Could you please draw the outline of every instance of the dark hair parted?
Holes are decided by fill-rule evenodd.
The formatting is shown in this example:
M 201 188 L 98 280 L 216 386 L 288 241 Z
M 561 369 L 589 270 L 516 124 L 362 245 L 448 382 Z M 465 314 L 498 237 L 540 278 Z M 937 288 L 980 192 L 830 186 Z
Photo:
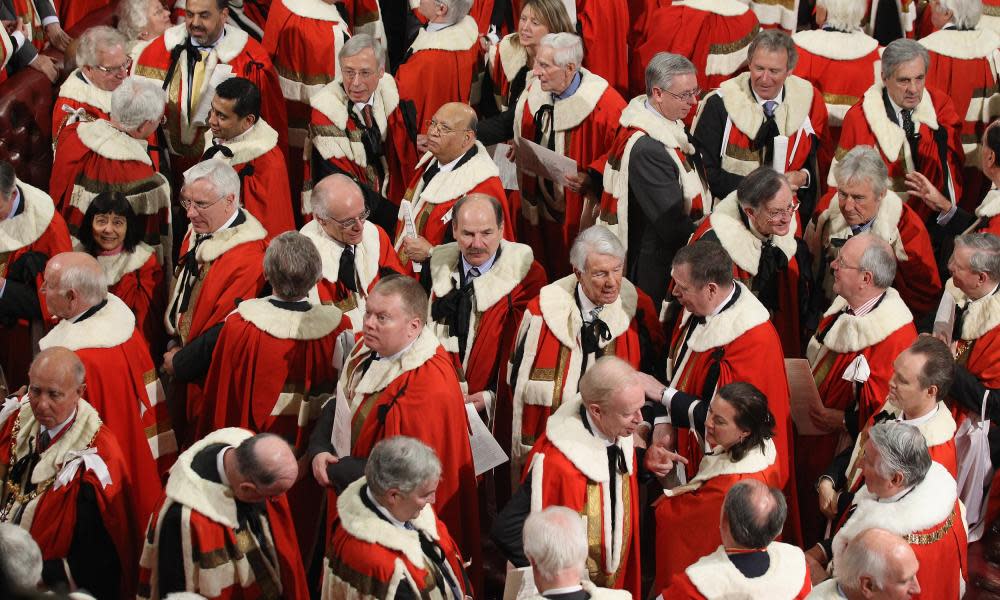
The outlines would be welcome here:
M 736 462 L 742 459 L 751 451 L 756 448 L 763 452 L 766 440 L 771 439 L 774 435 L 776 420 L 769 409 L 766 396 L 753 385 L 745 382 L 734 382 L 721 387 L 717 393 L 720 398 L 732 406 L 736 414 L 735 423 L 741 429 L 749 432 L 746 438 L 729 449 L 731 460 Z
M 133 252 L 143 237 L 143 233 L 139 218 L 134 211 L 126 196 L 120 192 L 100 192 L 92 201 L 85 214 L 77 235 L 82 246 L 87 253 L 96 256 L 101 250 L 94 237 L 93 230 L 93 222 L 97 215 L 108 214 L 124 217 L 126 222 L 126 230 L 123 242 L 123 250 L 127 252 Z

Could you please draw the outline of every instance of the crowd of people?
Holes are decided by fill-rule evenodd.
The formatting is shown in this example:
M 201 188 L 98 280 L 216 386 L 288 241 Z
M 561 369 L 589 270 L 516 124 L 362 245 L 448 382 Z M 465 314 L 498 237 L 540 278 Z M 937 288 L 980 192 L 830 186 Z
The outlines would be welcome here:
M 974 585 L 968 552 L 1000 515 L 999 439 L 988 431 L 1000 403 L 1000 0 L 177 0 L 0 0 L 0 78 L 30 67 L 59 85 L 52 111 L 53 164 L 48 185 L 32 186 L 0 159 L 0 365 L 7 387 L 0 410 L 0 597 L 31 598 L 42 592 L 97 598 L 457 599 L 961 598 Z M 101 10 L 109 23 L 80 30 L 79 22 Z M 66 52 L 67 73 L 43 51 L 48 46 Z

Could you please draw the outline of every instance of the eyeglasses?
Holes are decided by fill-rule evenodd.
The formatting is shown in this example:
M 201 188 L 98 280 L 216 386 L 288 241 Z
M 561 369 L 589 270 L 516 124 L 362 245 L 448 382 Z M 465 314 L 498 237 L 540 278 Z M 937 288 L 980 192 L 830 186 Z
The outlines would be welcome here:
M 697 102 L 698 99 L 702 92 L 702 90 L 697 88 L 694 90 L 689 91 L 682 94 L 677 94 L 665 89 L 661 88 L 663 92 L 667 93 L 676 99 L 681 101 L 688 102 Z
M 367 70 L 356 71 L 352 69 L 345 69 L 341 71 L 343 76 L 344 81 L 350 81 L 356 78 L 363 80 L 368 80 L 378 73 L 373 71 Z
M 800 202 L 795 202 L 788 207 L 784 209 L 771 210 L 767 211 L 768 221 L 775 221 L 783 217 L 793 217 L 799 208 L 801 204 Z
M 133 62 L 131 58 L 127 58 L 125 63 L 117 66 L 110 66 L 94 65 L 93 67 L 107 74 L 114 74 L 120 72 L 128 73 L 133 65 Z
M 453 133 L 459 132 L 472 131 L 469 129 L 454 129 L 446 125 L 435 120 L 429 120 L 424 122 L 428 135 L 433 129 L 438 131 L 439 134 L 444 135 L 449 135 Z
M 188 210 L 192 207 L 194 207 L 196 211 L 201 212 L 207 210 L 218 203 L 222 200 L 228 197 L 228 195 L 224 195 L 209 203 L 205 203 L 188 200 L 183 198 L 179 200 L 180 205 L 186 210 Z
M 347 219 L 342 221 L 332 217 L 315 217 L 322 223 L 334 222 L 342 228 L 345 229 L 349 229 L 360 223 L 364 223 L 370 215 L 371 211 L 366 207 L 361 214 L 356 217 Z

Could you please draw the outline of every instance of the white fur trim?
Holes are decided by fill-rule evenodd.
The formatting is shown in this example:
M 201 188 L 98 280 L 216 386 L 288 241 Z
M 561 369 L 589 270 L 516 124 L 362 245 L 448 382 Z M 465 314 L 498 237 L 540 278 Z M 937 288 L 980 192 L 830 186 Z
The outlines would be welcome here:
M 840 593 L 837 582 L 835 578 L 831 578 L 816 585 L 808 596 L 808 600 L 843 600 L 844 598 Z
M 953 440 L 957 429 L 957 425 L 949 409 L 943 402 L 939 401 L 936 405 L 936 412 L 930 419 L 916 426 L 926 440 L 928 448 L 945 444 Z M 903 410 L 887 400 L 883 408 L 897 419 L 902 418 Z
M 68 458 L 67 453 L 88 448 L 90 443 L 103 425 L 97 411 L 81 397 L 77 402 L 76 416 L 74 421 L 66 432 L 53 442 L 51 446 L 44 451 L 32 472 L 31 482 L 36 485 L 56 475 Z M 38 435 L 39 427 L 33 413 L 29 402 L 23 400 L 18 415 L 20 430 L 14 442 L 14 454 L 19 457 L 27 455 L 29 451 L 29 439 Z M 21 526 L 30 530 L 30 524 L 22 520 Z
M 716 315 L 707 316 L 705 325 L 696 329 L 688 341 L 688 348 L 693 352 L 704 352 L 710 349 L 723 346 L 730 343 L 751 329 L 771 319 L 767 310 L 746 286 L 739 282 L 734 283 L 741 288 L 739 297 L 732 306 Z M 683 319 L 690 319 L 690 313 L 684 310 Z
M 440 344 L 437 338 L 428 327 L 424 327 L 409 349 L 405 351 L 401 357 L 390 360 L 384 358 L 378 361 L 373 361 L 354 389 L 354 398 L 348 398 L 352 415 L 355 412 L 366 394 L 374 393 L 384 389 L 401 376 L 420 367 L 434 356 Z M 369 348 L 362 341 L 355 346 L 349 357 L 348 362 L 361 354 L 370 352 Z M 345 378 L 341 378 L 338 387 L 343 390 L 346 383 Z M 338 390 L 338 397 L 342 392 L 346 397 L 346 392 Z
M 483 145 L 478 140 L 475 144 L 477 151 L 473 157 L 460 166 L 448 172 L 438 173 L 431 181 L 429 185 L 424 186 L 422 180 L 418 185 L 414 194 L 415 198 L 412 215 L 418 215 L 425 203 L 434 204 L 440 204 L 460 198 L 482 183 L 493 177 L 499 177 L 498 168 Z M 418 168 L 427 166 L 434 157 L 428 152 L 420 160 Z
M 279 339 L 312 340 L 322 339 L 332 333 L 340 324 L 343 314 L 339 309 L 331 305 L 314 305 L 307 311 L 293 311 L 275 307 L 266 297 L 242 301 L 235 312 L 262 331 Z
M 879 238 L 885 241 L 891 246 L 898 261 L 902 262 L 908 259 L 898 227 L 903 211 L 903 201 L 896 193 L 889 189 L 880 204 L 869 232 Z M 852 230 L 841 212 L 839 204 L 834 198 L 826 210 L 817 217 L 815 229 L 819 236 L 822 246 L 832 260 L 835 249 L 829 241 L 833 238 L 839 238 L 846 239 L 852 236 Z M 827 288 L 832 284 L 832 276 L 826 276 Z
M 798 547 L 779 542 L 772 542 L 766 549 L 770 560 L 767 572 L 759 577 L 748 578 L 739 571 L 726 554 L 725 548 L 721 546 L 711 553 L 685 569 L 685 573 L 697 590 L 707 598 L 737 600 L 751 600 L 757 598 L 790 599 L 799 598 L 807 578 L 807 567 L 804 554 Z
M 952 58 L 963 60 L 970 60 L 994 57 L 1000 45 L 1000 36 L 988 29 L 977 29 L 972 31 L 940 30 L 920 39 L 919 43 L 931 52 Z
M 251 129 L 231 140 L 220 140 L 219 144 L 229 148 L 233 153 L 233 157 L 229 158 L 221 153 L 217 154 L 216 158 L 223 160 L 232 166 L 242 165 L 262 156 L 276 147 L 278 140 L 278 133 L 265 121 L 261 119 L 255 123 Z M 211 128 L 204 133 L 204 146 L 206 150 L 215 144 Z
M 983 218 L 989 218 L 1000 214 L 1000 191 L 995 188 L 989 191 L 977 207 L 975 211 L 976 216 Z
M 609 477 L 606 448 L 605 443 L 587 430 L 580 415 L 582 399 L 578 393 L 574 398 L 563 403 L 549 418 L 546 424 L 546 435 L 556 448 L 560 450 L 580 472 L 590 480 L 599 483 L 608 483 Z M 633 441 L 630 436 L 618 438 L 617 442 L 624 453 L 629 474 L 634 472 L 634 452 Z
M 194 458 L 200 451 L 211 444 L 220 443 L 236 447 L 244 440 L 252 436 L 252 432 L 241 428 L 222 428 L 214 431 L 180 454 L 175 464 L 171 469 L 165 490 L 166 497 L 203 515 L 207 518 L 228 528 L 238 527 L 236 507 L 231 488 L 225 485 L 207 480 L 195 473 L 191 465 Z
M 735 190 L 716 206 L 709 218 L 712 229 L 716 234 L 721 244 L 739 268 L 755 276 L 759 267 L 763 241 L 744 225 L 740 217 L 740 208 Z M 780 249 L 790 262 L 795 256 L 798 247 L 795 234 L 797 225 L 793 219 L 792 226 L 785 236 L 772 236 L 773 244 Z
M 779 2 L 775 0 L 751 0 L 751 6 L 758 18 L 762 26 L 775 25 L 790 33 L 794 32 L 797 26 L 798 12 L 798 0 L 794 0 L 791 7 L 785 6 L 785 2 Z
M 539 297 L 541 311 L 545 324 L 561 344 L 572 349 L 579 349 L 578 339 L 583 322 L 576 300 L 575 294 L 578 283 L 576 276 L 571 274 L 542 288 Z M 619 297 L 612 303 L 605 306 L 600 314 L 601 320 L 605 322 L 609 329 L 613 340 L 623 334 L 628 328 L 635 315 L 637 299 L 637 293 L 633 284 L 623 277 Z
M 414 53 L 425 50 L 465 51 L 477 44 L 479 39 L 478 26 L 473 18 L 466 15 L 462 20 L 453 25 L 437 31 L 431 32 L 425 29 L 420 29 L 409 49 Z
M 334 4 L 330 4 L 321 0 L 279 0 L 292 14 L 309 19 L 334 22 L 341 22 L 341 17 L 339 12 Z
M 110 122 L 103 120 L 94 121 L 80 124 L 77 130 L 80 139 L 86 147 L 100 156 L 109 160 L 126 161 L 137 161 L 147 165 L 153 164 L 146 151 L 145 143 L 130 136 L 112 126 Z
M 579 583 L 589 595 L 590 600 L 631 600 L 633 596 L 627 591 L 596 587 L 591 581 L 584 580 Z M 540 595 L 532 595 L 521 600 L 548 600 L 547 597 Z
M 955 286 L 953 279 L 949 278 L 945 284 L 945 291 L 955 299 L 957 305 L 967 307 L 962 323 L 961 339 L 968 341 L 977 340 L 1000 325 L 1000 294 L 994 294 L 971 303 L 968 297 Z
M 89 105 L 101 110 L 106 113 L 110 113 L 112 92 L 103 90 L 86 82 L 79 77 L 80 69 L 75 69 L 67 78 L 60 88 L 58 95 L 61 98 L 65 98 Z
M 39 348 L 43 350 L 51 347 L 62 346 L 74 351 L 90 348 L 113 348 L 122 344 L 130 339 L 135 329 L 135 317 L 131 310 L 116 295 L 107 293 L 107 304 L 90 317 L 78 322 L 63 320 L 56 324 L 48 334 L 39 341 Z
M 532 247 L 522 244 L 500 240 L 500 255 L 495 261 L 490 270 L 473 281 L 476 303 L 476 310 L 483 312 L 501 300 L 519 284 L 528 273 L 534 261 Z M 454 288 L 453 274 L 458 264 L 461 253 L 456 242 L 436 247 L 431 258 L 432 292 L 438 298 L 445 296 Z
M 575 128 L 589 116 L 609 86 L 606 80 L 582 67 L 580 71 L 582 76 L 581 83 L 576 92 L 566 99 L 556 101 L 554 113 L 554 130 L 559 133 Z M 526 100 L 528 110 L 534 115 L 543 105 L 554 103 L 551 94 L 542 90 L 541 85 L 537 80 L 532 80 L 527 89 L 522 95 Z M 521 123 L 521 118 L 515 116 L 515 124 Z M 522 102 L 517 104 L 523 115 Z
M 216 45 L 213 50 L 219 63 L 228 63 L 242 53 L 249 39 L 249 35 L 237 26 L 225 24 L 225 34 Z M 168 52 L 178 45 L 184 42 L 188 35 L 185 24 L 180 24 L 167 29 L 163 34 L 165 47 Z
M 878 48 L 878 41 L 861 31 L 847 32 L 820 30 L 797 31 L 792 37 L 796 45 L 812 54 L 829 59 L 841 61 L 852 61 L 866 56 Z
M 724 16 L 738 16 L 743 14 L 749 10 L 749 6 L 745 3 L 738 0 L 682 0 L 684 1 L 673 2 L 675 6 L 680 5 L 685 6 L 690 8 Z
M 514 45 L 514 40 L 518 34 L 514 32 L 504 37 L 498 44 L 498 50 L 496 55 L 499 59 L 504 75 L 508 81 L 512 81 L 516 76 L 520 69 L 527 64 L 527 50 L 519 43 Z
M 20 214 L 0 221 L 0 253 L 12 252 L 36 242 L 43 234 L 51 223 L 55 213 L 54 201 L 44 192 L 25 182 L 15 178 L 15 184 L 22 194 L 21 202 L 24 209 Z
M 749 73 L 743 73 L 721 84 L 718 93 L 722 98 L 730 120 L 744 134 L 753 140 L 764 121 L 763 107 L 757 103 L 750 91 Z M 791 137 L 808 124 L 814 89 L 811 83 L 791 74 L 785 81 L 783 100 L 776 110 L 774 116 L 780 134 Z
M 116 284 L 126 275 L 138 270 L 143 267 L 155 250 L 144 242 L 140 242 L 132 252 L 123 251 L 115 255 L 104 256 L 100 255 L 96 257 L 103 270 L 110 287 Z
M 216 232 L 211 237 L 200 244 L 196 251 L 196 258 L 199 263 L 209 263 L 219 258 L 223 254 L 241 244 L 266 239 L 266 232 L 260 223 L 248 212 L 243 210 L 246 220 L 243 224 Z M 188 236 L 195 234 L 189 225 Z
M 882 301 L 870 312 L 861 316 L 842 314 L 830 329 L 824 339 L 822 346 L 816 342 L 815 336 L 810 340 L 807 354 L 814 365 L 816 355 L 821 347 L 825 347 L 836 353 L 847 353 L 858 352 L 881 342 L 902 327 L 912 322 L 912 315 L 894 288 L 888 288 Z M 847 301 L 842 297 L 838 296 L 824 315 L 829 316 L 847 308 Z
M 775 463 L 777 456 L 776 448 L 772 439 L 767 439 L 764 443 L 765 447 L 763 452 L 755 448 L 738 461 L 733 461 L 729 452 L 723 451 L 722 447 L 717 445 L 712 454 L 706 454 L 699 463 L 697 474 L 687 484 L 668 490 L 664 490 L 664 494 L 669 497 L 682 495 L 697 490 L 706 482 L 716 477 L 730 475 L 736 475 L 760 473 Z
M 355 270 L 364 290 L 368 289 L 378 274 L 379 268 L 379 258 L 381 253 L 380 238 L 376 225 L 366 221 L 363 226 L 362 239 L 361 243 L 355 246 Z M 340 258 L 344 250 L 342 246 L 327 234 L 318 221 L 314 220 L 307 223 L 300 232 L 314 242 L 322 259 L 322 276 L 324 280 L 335 283 L 339 280 L 339 266 Z

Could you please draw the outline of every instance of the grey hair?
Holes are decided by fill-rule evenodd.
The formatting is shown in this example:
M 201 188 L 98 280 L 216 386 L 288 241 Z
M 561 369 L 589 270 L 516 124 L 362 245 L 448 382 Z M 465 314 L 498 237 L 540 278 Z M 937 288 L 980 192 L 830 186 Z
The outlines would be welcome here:
M 889 564 L 885 553 L 879 551 L 877 546 L 872 539 L 875 531 L 898 537 L 890 532 L 880 529 L 874 528 L 863 531 L 850 540 L 843 552 L 834 557 L 834 571 L 837 582 L 844 590 L 856 592 L 860 591 L 860 579 L 865 576 L 871 577 L 878 588 L 883 589 L 887 582 Z M 903 539 L 899 538 L 900 542 L 905 543 Z
M 596 361 L 592 367 L 588 369 L 581 379 L 578 388 L 584 404 L 596 404 L 605 407 L 621 389 L 638 384 L 637 372 L 629 363 L 615 356 L 603 356 Z
M 786 177 L 769 166 L 761 166 L 750 173 L 740 182 L 737 188 L 737 201 L 741 207 L 748 207 L 755 210 L 761 207 L 777 195 L 783 186 L 789 186 Z
M 581 38 L 575 34 L 566 32 L 559 33 L 550 33 L 545 35 L 539 43 L 539 46 L 546 46 L 553 49 L 553 61 L 556 66 L 561 67 L 565 67 L 570 64 L 574 64 L 578 69 L 581 65 L 584 57 L 584 48 Z
M 687 74 L 697 74 L 696 68 L 690 60 L 683 56 L 666 52 L 659 52 L 648 63 L 645 70 L 646 94 L 651 97 L 654 86 L 666 91 L 671 86 L 675 77 Z
M 384 497 L 390 489 L 396 489 L 405 494 L 410 493 L 419 486 L 433 480 L 440 478 L 442 470 L 441 464 L 433 449 L 416 438 L 398 435 L 379 442 L 372 450 L 365 466 L 365 474 L 369 488 L 375 497 Z
M 149 2 L 158 0 L 121 0 L 117 9 L 118 20 L 117 27 L 118 31 L 126 38 L 130 40 L 136 40 L 139 35 L 148 25 L 148 17 L 147 15 Z
M 860 29 L 862 20 L 866 11 L 866 5 L 864 0 L 817 0 L 817 5 L 826 9 L 827 13 L 826 25 L 834 28 L 838 30 L 848 32 Z
M 783 31 L 775 29 L 766 29 L 759 32 L 750 43 L 747 53 L 748 61 L 751 60 L 757 50 L 762 49 L 772 52 L 779 52 L 784 51 L 787 55 L 787 67 L 789 71 L 794 69 L 798 60 L 798 54 L 796 46 L 791 37 Z
M 366 49 L 371 49 L 374 53 L 379 68 L 384 68 L 386 60 L 386 51 L 385 47 L 380 40 L 369 34 L 363 33 L 355 35 L 346 41 L 341 48 L 338 57 L 341 60 L 357 55 Z
M 5 160 L 0 160 L 0 196 L 7 197 L 14 191 L 17 181 L 15 169 L 11 163 Z
M 893 41 L 886 46 L 882 55 L 882 63 L 881 72 L 883 79 L 888 79 L 892 77 L 900 65 L 911 61 L 919 57 L 922 59 L 925 73 L 929 67 L 929 54 L 926 48 L 918 42 L 910 39 L 901 38 Z
M 232 194 L 238 204 L 240 198 L 241 184 L 239 176 L 229 163 L 217 158 L 213 158 L 194 165 L 184 172 L 184 186 L 190 185 L 200 180 L 206 180 L 220 198 Z
M 985 273 L 991 281 L 1000 281 L 1000 237 L 990 233 L 973 233 L 957 236 L 954 241 L 956 247 L 961 246 L 973 249 L 969 262 L 969 268 L 973 271 L 979 273 Z
M 158 85 L 146 78 L 140 77 L 128 77 L 111 93 L 111 106 L 110 117 L 132 132 L 137 129 L 146 122 L 159 120 L 163 113 L 166 100 L 166 92 Z
M 550 506 L 542 510 L 530 513 L 524 523 L 523 530 L 523 550 L 525 555 L 543 577 L 554 579 L 559 573 L 568 569 L 579 569 L 582 578 L 588 554 L 587 536 L 580 514 L 564 506 Z
M 860 145 L 851 149 L 834 167 L 834 176 L 838 187 L 842 187 L 847 184 L 853 182 L 857 183 L 867 181 L 871 183 L 872 189 L 876 196 L 882 196 L 889 188 L 889 178 L 887 168 L 878 151 L 871 146 Z
M 78 66 L 98 66 L 98 51 L 102 49 L 110 49 L 117 45 L 121 46 L 124 52 L 127 42 L 126 37 L 111 27 L 102 25 L 89 28 L 80 36 L 77 48 L 76 58 Z
M 982 0 L 939 0 L 937 8 L 953 12 L 951 22 L 961 29 L 972 29 L 977 26 L 981 18 L 983 10 Z
M 888 243 L 870 233 L 865 233 L 868 244 L 861 256 L 858 267 L 862 271 L 871 273 L 874 286 L 880 289 L 885 289 L 893 285 L 897 268 L 897 261 Z
M 255 452 L 256 445 L 261 441 L 268 438 L 280 439 L 287 444 L 284 439 L 274 433 L 258 433 L 242 441 L 234 450 L 237 469 L 242 476 L 247 478 L 254 484 L 261 487 L 267 487 L 273 485 L 281 473 L 280 469 L 270 468 Z
M 746 480 L 733 485 L 726 494 L 723 505 L 723 512 L 728 523 L 730 535 L 742 548 L 764 548 L 780 534 L 787 516 L 787 503 L 781 491 L 756 480 Z M 761 514 L 758 510 L 757 495 L 765 492 L 769 494 L 773 503 L 767 513 Z
M 592 254 L 596 254 L 612 256 L 621 260 L 625 260 L 626 252 L 621 242 L 615 234 L 605 227 L 600 225 L 594 225 L 581 232 L 574 241 L 569 253 L 570 262 L 573 267 L 581 272 L 585 271 L 587 258 Z
M 325 219 L 331 218 L 331 211 L 329 207 L 330 202 L 338 200 L 338 196 L 329 193 L 325 191 L 328 186 L 320 186 L 318 184 L 313 187 L 312 198 L 312 213 L 314 217 Z M 324 178 L 319 183 L 329 180 L 336 181 L 348 186 L 353 192 L 359 196 L 364 204 L 364 198 L 362 190 L 355 180 L 341 173 L 335 173 Z
M 882 477 L 888 479 L 897 473 L 902 474 L 904 487 L 916 486 L 924 480 L 932 462 L 927 446 L 927 442 L 922 433 L 914 426 L 896 421 L 886 421 L 870 427 L 869 438 L 879 453 L 879 459 L 875 466 L 877 473 Z
M 81 300 L 90 306 L 95 306 L 107 298 L 109 284 L 103 269 L 95 270 L 83 265 L 75 265 L 71 264 L 63 267 L 59 272 L 58 292 L 64 293 L 72 289 L 80 296 Z
M 436 4 L 446 6 L 448 10 L 447 13 L 448 24 L 455 24 L 461 21 L 464 17 L 468 15 L 473 4 L 473 0 L 434 0 Z
M 321 278 L 322 259 L 314 243 L 306 236 L 296 231 L 287 231 L 272 240 L 267 248 L 263 263 L 264 274 L 276 295 L 285 300 L 298 300 L 306 296 Z
M 9 523 L 0 523 L 0 558 L 0 570 L 5 575 L 11 591 L 22 592 L 34 591 L 41 581 L 43 564 L 41 551 L 38 545 L 29 533 L 20 526 Z

